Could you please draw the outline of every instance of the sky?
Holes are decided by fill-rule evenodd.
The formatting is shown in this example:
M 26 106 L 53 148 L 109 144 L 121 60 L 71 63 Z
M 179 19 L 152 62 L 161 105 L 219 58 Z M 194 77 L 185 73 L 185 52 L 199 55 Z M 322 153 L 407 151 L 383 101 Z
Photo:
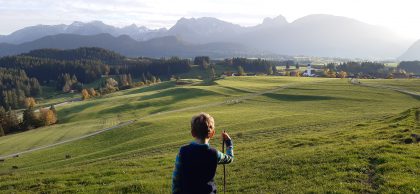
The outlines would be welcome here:
M 290 0 L 164 0 L 0 0 L 0 34 L 5 35 L 24 27 L 40 24 L 69 24 L 75 21 L 87 22 L 94 20 L 99 20 L 105 23 L 120 27 L 132 24 L 149 27 L 154 29 L 163 27 L 170 28 L 179 19 L 183 17 L 189 18 L 194 17 L 213 17 L 244 26 L 252 26 L 261 23 L 264 18 L 282 15 L 290 22 L 310 14 L 328 14 L 348 17 L 371 24 L 386 27 L 392 30 L 408 40 L 420 39 L 420 13 L 418 9 L 420 5 L 419 0 Z

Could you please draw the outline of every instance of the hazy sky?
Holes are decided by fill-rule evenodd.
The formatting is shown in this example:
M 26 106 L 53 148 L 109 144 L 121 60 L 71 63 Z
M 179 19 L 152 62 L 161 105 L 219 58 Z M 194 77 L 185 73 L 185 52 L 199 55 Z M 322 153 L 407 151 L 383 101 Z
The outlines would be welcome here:
M 151 28 L 170 27 L 181 17 L 216 17 L 220 19 L 245 26 L 255 25 L 262 22 L 265 17 L 274 17 L 282 14 L 290 22 L 305 15 L 322 13 L 350 17 L 368 23 L 387 27 L 409 39 L 420 39 L 420 4 L 418 0 L 317 0 L 83 0 L 0 0 L 0 34 L 8 34 L 22 27 L 39 24 L 57 24 L 62 23 L 69 24 L 73 21 L 83 21 L 100 20 L 112 25 L 121 26 L 132 24 L 143 25 Z

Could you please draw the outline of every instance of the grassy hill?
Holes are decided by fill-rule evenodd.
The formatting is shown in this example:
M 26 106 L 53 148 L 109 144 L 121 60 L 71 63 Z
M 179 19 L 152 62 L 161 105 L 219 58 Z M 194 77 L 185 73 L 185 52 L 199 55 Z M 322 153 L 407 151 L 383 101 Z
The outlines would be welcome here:
M 220 131 L 224 129 L 230 133 L 235 143 L 235 162 L 228 166 L 228 193 L 377 193 L 415 193 L 420 191 L 420 146 L 410 134 L 420 134 L 419 113 L 420 102 L 418 97 L 386 89 L 353 85 L 342 79 L 267 77 L 230 77 L 211 84 L 196 83 L 191 85 L 178 86 L 171 82 L 166 82 L 153 86 L 122 91 L 88 101 L 76 102 L 57 108 L 61 124 L 0 138 L 0 156 L 76 137 L 129 120 L 136 120 L 133 124 L 69 143 L 7 159 L 0 163 L 0 191 L 12 192 L 48 192 L 71 193 L 78 192 L 101 193 L 108 192 L 133 193 L 170 193 L 171 178 L 175 157 L 180 146 L 190 142 L 189 121 L 192 115 L 202 111 L 208 112 L 215 117 L 217 136 L 210 144 L 220 149 Z M 221 189 L 220 168 L 215 179 Z M 415 88 L 419 82 L 410 82 L 408 88 Z

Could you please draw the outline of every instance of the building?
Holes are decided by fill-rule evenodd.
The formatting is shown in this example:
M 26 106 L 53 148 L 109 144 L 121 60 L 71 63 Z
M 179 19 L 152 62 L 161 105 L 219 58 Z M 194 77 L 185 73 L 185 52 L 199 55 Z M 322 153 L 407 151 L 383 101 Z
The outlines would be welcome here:
M 307 65 L 307 69 L 306 72 L 302 75 L 304 76 L 306 76 L 311 77 L 315 75 L 313 74 L 312 73 L 312 68 L 311 64 L 309 64 Z

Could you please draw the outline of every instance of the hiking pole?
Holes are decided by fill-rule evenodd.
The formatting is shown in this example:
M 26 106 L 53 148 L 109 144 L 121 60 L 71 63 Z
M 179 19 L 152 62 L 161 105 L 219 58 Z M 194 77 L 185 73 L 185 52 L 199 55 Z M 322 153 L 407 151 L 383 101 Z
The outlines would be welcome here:
M 225 194 L 226 192 L 226 171 L 225 164 L 223 164 L 223 193 Z M 223 135 L 222 137 L 222 151 L 224 155 L 225 151 L 225 143 L 224 143 L 225 141 Z M 222 132 L 225 133 L 225 130 Z

